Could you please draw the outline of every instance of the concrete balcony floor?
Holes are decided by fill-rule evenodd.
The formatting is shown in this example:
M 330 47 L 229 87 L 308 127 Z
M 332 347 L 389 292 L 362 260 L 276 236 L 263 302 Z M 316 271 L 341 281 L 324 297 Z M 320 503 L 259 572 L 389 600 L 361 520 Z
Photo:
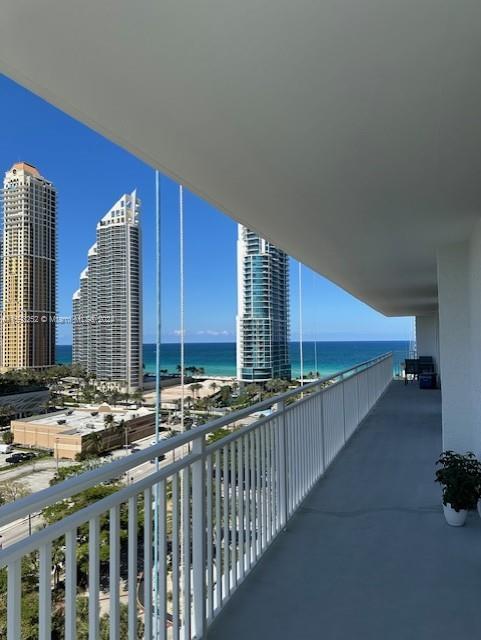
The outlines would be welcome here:
M 257 640 L 282 639 L 305 640 L 448 640 L 478 637 L 481 627 L 481 521 L 476 513 L 470 515 L 464 528 L 452 528 L 445 524 L 440 504 L 440 487 L 433 482 L 434 463 L 441 450 L 441 418 L 440 391 L 419 391 L 416 385 L 393 382 L 323 478 L 253 572 L 242 585 L 215 622 L 208 635 L 209 640 Z

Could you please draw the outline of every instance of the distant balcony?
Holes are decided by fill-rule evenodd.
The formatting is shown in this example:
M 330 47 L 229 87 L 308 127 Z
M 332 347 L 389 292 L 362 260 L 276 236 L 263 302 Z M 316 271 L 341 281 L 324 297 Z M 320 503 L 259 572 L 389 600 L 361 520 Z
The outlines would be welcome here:
M 424 567 L 431 569 L 426 584 L 457 559 L 434 558 L 431 549 L 440 549 L 449 535 L 440 515 L 439 498 L 432 486 L 432 461 L 440 446 L 437 395 L 392 383 L 392 355 L 386 355 L 231 414 L 76 477 L 0 509 L 0 526 L 18 523 L 53 504 L 75 505 L 74 496 L 88 488 L 126 478 L 124 486 L 24 538 L 6 545 L 0 553 L 0 569 L 7 568 L 7 593 L 0 594 L 7 606 L 7 640 L 22 640 L 22 606 L 38 607 L 38 640 L 50 640 L 54 628 L 70 640 L 75 640 L 78 624 L 88 625 L 88 638 L 98 639 L 108 626 L 112 640 L 127 632 L 128 638 L 202 638 L 209 632 L 209 638 L 410 638 L 390 634 L 390 627 L 379 636 L 368 632 L 391 617 L 388 599 L 401 610 L 423 580 L 412 560 L 428 555 Z M 349 616 L 365 614 L 363 633 L 349 631 Z M 330 466 L 372 408 L 372 413 L 334 465 Z M 25 566 L 35 585 L 34 593 L 26 591 Z M 417 536 L 429 522 L 434 540 Z M 386 611 L 377 611 L 384 598 Z M 402 575 L 400 567 L 412 567 Z

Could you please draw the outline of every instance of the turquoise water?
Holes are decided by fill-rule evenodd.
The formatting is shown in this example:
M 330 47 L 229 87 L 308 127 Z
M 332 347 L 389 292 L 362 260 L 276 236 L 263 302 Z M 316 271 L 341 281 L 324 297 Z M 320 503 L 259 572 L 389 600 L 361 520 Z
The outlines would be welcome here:
M 328 375 L 347 368 L 392 350 L 394 362 L 394 371 L 398 373 L 400 363 L 408 356 L 409 341 L 346 341 L 344 342 L 317 342 L 317 369 L 321 375 Z M 236 371 L 236 343 L 187 343 L 185 347 L 185 356 L 186 366 L 204 367 L 206 373 L 210 375 L 234 376 Z M 178 344 L 168 343 L 161 346 L 161 369 L 167 369 L 171 372 L 175 372 L 180 360 L 180 348 Z M 315 342 L 303 342 L 304 360 L 304 374 L 315 370 Z M 155 374 L 155 344 L 144 344 L 144 367 L 146 372 Z M 298 376 L 300 372 L 299 357 L 299 342 L 290 342 L 290 350 L 293 376 Z M 70 345 L 57 345 L 57 363 L 71 363 L 72 349 Z

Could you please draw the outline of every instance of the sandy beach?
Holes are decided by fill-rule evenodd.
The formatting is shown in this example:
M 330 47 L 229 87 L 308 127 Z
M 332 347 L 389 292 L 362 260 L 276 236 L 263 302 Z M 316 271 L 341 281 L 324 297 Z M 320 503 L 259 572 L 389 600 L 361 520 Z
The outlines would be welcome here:
M 190 396 L 193 398 L 202 398 L 210 396 L 217 392 L 223 385 L 232 385 L 235 381 L 235 377 L 213 377 L 202 381 L 196 380 L 185 384 L 185 397 Z M 182 388 L 180 384 L 171 387 L 162 389 L 161 394 L 161 399 L 162 403 L 169 403 L 181 398 L 182 392 Z M 144 393 L 144 402 L 149 403 L 155 401 L 155 390 Z M 198 384 L 202 387 L 195 391 L 190 388 L 192 384 Z M 213 384 L 217 385 L 216 389 L 211 388 Z

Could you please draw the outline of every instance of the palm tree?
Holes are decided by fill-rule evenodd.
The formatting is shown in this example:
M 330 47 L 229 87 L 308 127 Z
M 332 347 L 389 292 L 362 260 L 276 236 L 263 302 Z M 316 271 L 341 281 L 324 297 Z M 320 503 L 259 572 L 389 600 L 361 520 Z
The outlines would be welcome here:
M 109 395 L 109 399 L 110 403 L 114 405 L 118 402 L 120 398 L 120 394 L 118 390 L 117 389 L 113 389 L 110 393 Z
M 139 404 L 141 404 L 143 400 L 143 393 L 141 389 L 136 389 L 132 395 L 133 399 Z
M 55 404 L 52 398 L 50 397 L 48 397 L 48 399 L 42 403 L 42 407 L 45 413 L 48 413 L 50 408 L 55 407 Z
M 101 445 L 102 439 L 99 433 L 92 433 L 86 438 L 85 443 L 85 453 L 89 455 L 98 455 L 102 449 Z
M 222 406 L 228 406 L 230 402 L 231 398 L 231 387 L 228 385 L 223 385 L 220 389 L 219 395 L 219 399 Z
M 112 414 L 108 414 L 104 416 L 104 423 L 106 428 L 109 428 L 113 426 L 114 424 L 114 417 Z
M 253 397 L 260 394 L 260 390 L 259 386 L 255 383 L 251 383 L 247 385 L 246 384 L 245 390 L 244 388 L 246 394 L 250 397 Z
M 217 383 L 214 380 L 210 385 L 210 390 L 211 388 L 214 394 L 215 394 L 218 387 Z
M 189 389 L 191 389 L 193 393 L 194 397 L 198 397 L 198 393 L 201 388 L 202 390 L 202 385 L 199 383 L 194 383 L 189 386 Z

